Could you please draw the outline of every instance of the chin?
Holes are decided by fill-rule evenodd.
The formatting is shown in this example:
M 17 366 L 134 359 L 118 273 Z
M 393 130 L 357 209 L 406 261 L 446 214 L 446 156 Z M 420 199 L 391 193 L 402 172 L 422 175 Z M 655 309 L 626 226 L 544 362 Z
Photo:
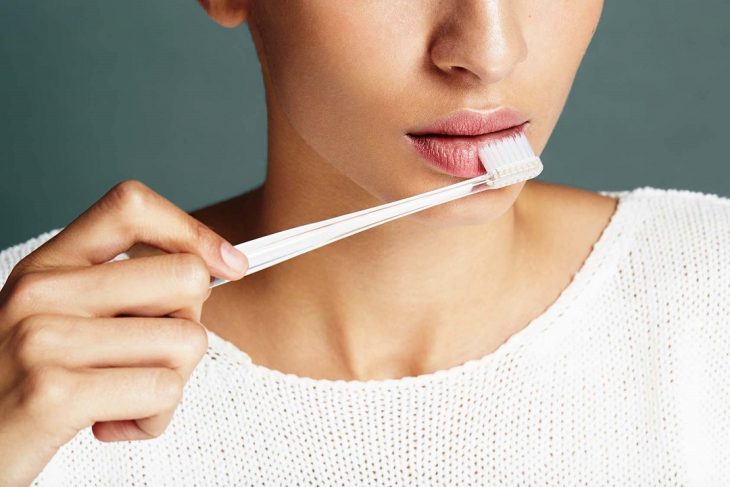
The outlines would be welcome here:
M 487 190 L 467 196 L 420 211 L 404 217 L 420 224 L 437 227 L 453 227 L 458 226 L 487 224 L 498 219 L 513 206 L 526 182 L 525 181 L 495 190 Z

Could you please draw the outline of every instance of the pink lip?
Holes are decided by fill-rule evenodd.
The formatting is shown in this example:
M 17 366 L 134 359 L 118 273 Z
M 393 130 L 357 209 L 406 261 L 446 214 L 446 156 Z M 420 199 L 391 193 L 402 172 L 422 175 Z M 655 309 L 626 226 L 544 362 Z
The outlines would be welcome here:
M 461 111 L 449 117 L 438 121 L 428 127 L 410 132 L 405 135 L 422 157 L 438 169 L 456 177 L 475 177 L 487 173 L 478 158 L 478 147 L 486 141 L 500 138 L 522 131 L 529 121 L 524 115 L 510 109 L 503 109 L 487 114 L 471 111 Z

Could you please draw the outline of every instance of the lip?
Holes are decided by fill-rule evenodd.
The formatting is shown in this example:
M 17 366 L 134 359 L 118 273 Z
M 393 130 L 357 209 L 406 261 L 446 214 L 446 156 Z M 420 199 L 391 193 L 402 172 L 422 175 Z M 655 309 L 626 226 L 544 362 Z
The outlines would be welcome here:
M 406 134 L 407 138 L 417 152 L 431 165 L 443 172 L 456 177 L 475 177 L 487 173 L 478 158 L 478 147 L 485 142 L 520 132 L 529 124 L 528 118 L 517 111 L 505 108 L 487 113 L 465 110 L 457 112 L 448 117 L 439 120 L 425 128 L 417 129 Z

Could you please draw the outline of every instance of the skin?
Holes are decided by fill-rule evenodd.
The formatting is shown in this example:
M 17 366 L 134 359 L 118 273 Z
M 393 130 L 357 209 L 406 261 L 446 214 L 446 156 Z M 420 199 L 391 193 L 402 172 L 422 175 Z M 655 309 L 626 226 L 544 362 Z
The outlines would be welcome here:
M 458 179 L 432 169 L 407 143 L 403 135 L 459 109 L 488 110 L 507 105 L 530 116 L 526 133 L 535 152 L 541 154 L 565 104 L 573 79 L 599 20 L 602 1 L 573 2 L 536 0 L 379 0 L 366 2 L 201 0 L 210 17 L 226 27 L 248 24 L 261 64 L 268 110 L 268 171 L 262 188 L 192 213 L 234 243 L 279 230 L 387 202 L 454 183 Z M 616 200 L 592 192 L 533 180 L 501 189 L 483 192 L 387 223 L 214 290 L 201 315 L 205 325 L 249 354 L 255 363 L 290 373 L 317 378 L 360 380 L 404 377 L 447 368 L 491 352 L 553 303 L 578 269 L 615 210 Z
M 61 447 L 87 426 L 100 441 L 140 440 L 158 437 L 168 426 L 188 378 L 208 348 L 206 327 L 240 347 L 258 364 L 312 378 L 370 380 L 424 374 L 488 354 L 550 306 L 576 273 L 616 209 L 616 201 L 592 192 L 533 180 L 502 189 L 483 192 L 382 225 L 244 278 L 248 263 L 244 255 L 227 262 L 221 250 L 235 243 L 289 227 L 386 202 L 453 183 L 456 179 L 431 169 L 404 141 L 404 134 L 458 109 L 488 110 L 507 105 L 530 115 L 527 134 L 534 151 L 540 155 L 560 114 L 581 59 L 595 29 L 603 5 L 597 0 L 570 2 L 550 0 L 374 0 L 366 2 L 333 2 L 322 0 L 201 1 L 211 17 L 229 28 L 247 21 L 258 50 L 267 95 L 269 138 L 268 175 L 262 187 L 188 214 L 139 181 L 122 181 L 54 237 L 19 261 L 0 290 L 0 468 L 5 486 L 27 486 Z M 210 276 L 233 281 L 210 291 Z M 126 249 L 133 259 L 107 263 Z
M 203 303 L 210 296 L 210 275 L 240 280 L 248 266 L 243 255 L 234 270 L 223 259 L 221 249 L 228 244 L 219 235 L 138 181 L 125 181 L 117 185 L 59 233 L 18 262 L 0 291 L 0 469 L 3 486 L 27 486 L 62 446 L 88 425 L 100 441 L 139 440 L 157 437 L 166 429 L 182 396 L 184 385 L 207 349 L 207 335 L 200 319 Z M 160 254 L 107 263 L 112 258 L 129 248 L 158 248 Z

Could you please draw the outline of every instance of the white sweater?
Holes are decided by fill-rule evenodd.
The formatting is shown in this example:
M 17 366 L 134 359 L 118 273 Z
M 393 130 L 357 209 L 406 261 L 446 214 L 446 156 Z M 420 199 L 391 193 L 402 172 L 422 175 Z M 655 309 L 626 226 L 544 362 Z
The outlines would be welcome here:
M 730 198 L 690 191 L 643 187 L 632 190 L 600 193 L 621 198 L 618 209 L 579 271 L 554 303 L 491 354 L 436 373 L 390 380 L 336 381 L 300 377 L 254 364 L 246 353 L 209 331 L 209 350 L 192 374 L 169 428 L 157 439 L 103 444 L 95 439 L 88 427 L 63 446 L 32 484 L 73 486 L 370 485 L 505 485 L 512 486 L 615 485 L 674 485 L 709 486 L 730 484 Z M 1 283 L 18 260 L 57 232 L 58 228 L 0 253 Z

